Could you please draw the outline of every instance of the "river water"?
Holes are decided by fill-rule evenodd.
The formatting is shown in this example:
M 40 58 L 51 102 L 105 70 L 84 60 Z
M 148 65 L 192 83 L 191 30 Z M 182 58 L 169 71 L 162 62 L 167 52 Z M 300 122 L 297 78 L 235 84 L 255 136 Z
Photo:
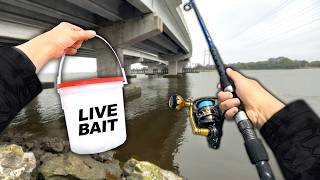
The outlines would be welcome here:
M 202 73 L 188 74 L 182 78 L 177 79 L 155 78 L 149 78 L 143 75 L 139 75 L 138 78 L 132 79 L 131 83 L 142 87 L 142 94 L 139 98 L 126 101 L 125 104 L 128 137 L 126 142 L 117 149 L 117 158 L 123 162 L 133 157 L 139 160 L 143 160 L 150 161 L 165 169 L 171 170 L 188 179 L 200 179 L 204 180 L 215 179 L 258 179 L 255 167 L 250 164 L 243 145 L 243 141 L 234 122 L 225 122 L 224 127 L 224 134 L 222 140 L 220 150 L 215 150 L 209 149 L 205 138 L 193 135 L 187 120 L 187 111 L 174 112 L 167 107 L 167 101 L 169 96 L 176 93 L 180 94 L 184 97 L 192 97 L 211 96 L 215 95 L 217 91 L 216 86 L 218 79 L 216 72 L 204 72 Z M 59 98 L 54 89 L 45 89 L 41 94 L 19 113 L 15 120 L 6 131 L 12 134 L 20 134 L 31 139 L 40 138 L 47 136 L 51 136 L 67 138 L 63 114 L 59 102 Z M 257 70 L 243 71 L 246 75 L 254 77 L 258 79 L 277 96 L 281 98 L 284 102 L 288 102 L 298 99 L 305 99 L 318 115 L 320 112 L 320 69 L 300 69 L 298 70 Z M 270 150 L 268 149 L 269 154 L 271 158 L 270 162 L 277 179 L 283 179 L 277 164 Z

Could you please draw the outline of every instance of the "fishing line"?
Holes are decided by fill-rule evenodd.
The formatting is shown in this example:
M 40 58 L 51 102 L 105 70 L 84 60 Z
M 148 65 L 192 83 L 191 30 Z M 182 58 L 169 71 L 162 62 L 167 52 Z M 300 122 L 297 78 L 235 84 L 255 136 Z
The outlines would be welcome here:
M 259 19 L 259 20 L 254 23 L 243 30 L 234 35 L 230 38 L 227 39 L 227 41 L 231 41 L 238 38 L 239 37 L 243 34 L 247 32 L 247 31 L 251 29 L 262 22 L 262 20 L 269 18 L 272 16 L 276 15 L 278 13 L 283 9 L 293 2 L 295 0 L 289 1 L 291 0 L 286 0 L 286 1 L 281 4 L 281 5 L 274 9 L 270 11 L 266 14 L 260 18 Z
M 313 8 L 308 11 L 308 13 L 298 16 L 299 15 L 295 15 L 295 18 L 289 17 L 291 18 L 286 18 L 281 21 L 283 21 L 288 20 L 284 23 L 280 22 L 280 23 L 278 22 L 274 24 L 271 24 L 273 25 L 268 27 L 270 28 L 264 29 L 264 30 L 256 39 L 261 41 L 265 41 L 263 40 L 273 36 L 278 36 L 278 34 L 282 34 L 283 30 L 288 31 L 285 29 L 291 29 L 297 27 L 297 22 L 298 22 L 304 19 L 310 20 L 312 21 L 314 17 L 319 17 L 319 11 L 312 12 L 310 11 L 317 8 L 315 5 Z M 301 13 L 305 11 L 300 11 Z
M 259 31 L 259 35 L 254 38 L 258 40 L 262 38 L 263 39 L 267 36 L 272 35 L 277 33 L 276 31 L 280 29 L 281 31 L 280 27 L 286 27 L 290 26 L 295 23 L 296 23 L 299 18 L 312 18 L 310 17 L 305 17 L 307 13 L 312 12 L 312 10 L 317 9 L 318 7 L 318 1 L 315 1 L 311 3 L 310 4 L 299 11 L 290 14 L 292 14 L 293 15 L 288 15 L 284 18 L 279 18 L 281 19 L 277 20 L 269 26 L 265 28 L 261 31 Z M 247 41 L 248 37 L 246 37 L 250 35 L 250 29 L 251 31 L 255 29 L 255 27 L 252 27 L 248 29 L 240 35 L 235 38 L 230 38 L 224 43 L 221 45 L 232 44 L 234 40 L 238 39 L 238 41 Z M 261 22 L 256 24 L 257 25 L 261 24 Z M 254 31 L 252 32 L 256 32 L 258 31 Z

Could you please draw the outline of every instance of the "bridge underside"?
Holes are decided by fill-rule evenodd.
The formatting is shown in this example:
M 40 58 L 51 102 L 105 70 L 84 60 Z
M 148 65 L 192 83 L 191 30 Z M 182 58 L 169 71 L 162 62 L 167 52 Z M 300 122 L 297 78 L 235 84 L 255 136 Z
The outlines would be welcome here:
M 191 53 L 191 45 L 189 37 L 186 38 L 187 30 L 183 25 L 183 21 L 179 20 L 179 12 L 174 10 L 181 2 L 178 0 L 170 1 L 165 0 L 161 1 L 145 0 L 129 0 L 125 1 L 115 0 L 101 1 L 103 0 L 63 0 L 59 1 L 45 0 L 14 0 L 10 1 L 4 0 L 0 0 L 0 45 L 6 45 L 13 46 L 24 42 L 64 21 L 72 23 L 87 29 L 94 29 L 101 35 L 109 40 L 116 49 L 121 59 L 124 64 L 130 64 L 131 59 L 141 58 L 166 64 L 178 64 L 170 61 L 178 61 L 188 59 Z M 104 52 L 105 45 L 100 42 L 96 41 L 92 44 L 79 49 L 78 56 L 93 57 L 97 57 L 98 70 L 98 74 L 102 76 L 109 76 L 119 74 L 119 70 L 113 70 L 117 64 L 111 52 Z M 168 8 L 168 3 L 172 8 L 172 2 L 178 2 L 173 9 Z M 152 1 L 152 5 L 147 4 Z M 178 30 L 176 26 L 179 26 Z M 175 22 L 170 21 L 175 20 Z

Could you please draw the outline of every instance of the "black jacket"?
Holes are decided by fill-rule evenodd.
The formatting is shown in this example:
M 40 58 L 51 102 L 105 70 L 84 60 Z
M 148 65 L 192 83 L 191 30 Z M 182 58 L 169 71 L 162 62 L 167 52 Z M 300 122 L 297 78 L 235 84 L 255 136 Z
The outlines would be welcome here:
M 308 180 L 320 180 L 320 119 L 304 101 L 299 100 L 289 104 L 273 116 L 260 130 L 262 135 L 274 153 L 281 168 L 283 174 L 286 179 L 295 180 L 301 179 Z
M 15 48 L 7 47 L 0 47 L 0 132 L 2 132 L 10 122 L 24 106 L 42 91 L 41 84 L 35 72 L 35 67 L 31 61 L 25 56 L 23 52 Z
M 320 119 L 304 101 L 299 100 L 288 105 L 273 116 L 260 130 L 262 135 L 275 154 L 282 171 L 286 179 L 303 179 L 307 180 L 320 179 Z M 35 68 L 31 61 L 22 52 L 17 49 L 8 47 L 0 47 L 0 133 L 4 129 L 22 108 L 42 91 L 41 84 L 35 72 Z

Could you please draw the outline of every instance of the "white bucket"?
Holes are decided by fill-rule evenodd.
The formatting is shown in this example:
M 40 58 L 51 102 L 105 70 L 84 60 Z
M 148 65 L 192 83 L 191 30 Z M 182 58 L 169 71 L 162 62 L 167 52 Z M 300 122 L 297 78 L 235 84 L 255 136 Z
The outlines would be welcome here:
M 60 63 L 58 76 L 57 79 L 57 90 L 60 96 L 62 108 L 64 111 L 71 151 L 80 154 L 93 154 L 103 152 L 119 146 L 125 142 L 126 138 L 126 133 L 125 116 L 123 98 L 123 84 L 126 84 L 125 74 L 122 67 L 123 77 L 97 78 L 68 82 L 61 82 L 61 75 L 63 62 L 65 57 L 63 56 Z M 118 60 L 121 68 L 120 61 L 115 53 Z

